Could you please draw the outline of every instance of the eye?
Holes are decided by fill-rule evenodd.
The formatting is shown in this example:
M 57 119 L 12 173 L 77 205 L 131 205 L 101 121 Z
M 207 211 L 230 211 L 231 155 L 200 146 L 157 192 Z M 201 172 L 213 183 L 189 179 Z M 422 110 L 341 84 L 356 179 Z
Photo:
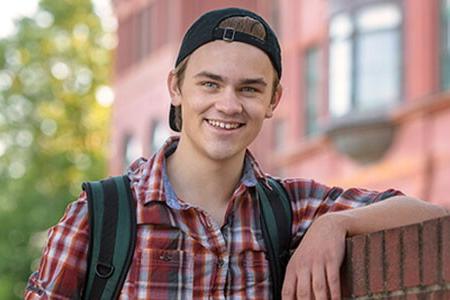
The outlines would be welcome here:
M 214 89 L 218 88 L 218 84 L 214 82 L 208 81 L 204 81 L 206 82 L 201 82 L 201 85 L 206 88 L 210 89 Z
M 241 91 L 245 93 L 256 93 L 259 91 L 256 88 L 252 87 L 248 86 L 250 87 L 245 87 L 241 88 Z

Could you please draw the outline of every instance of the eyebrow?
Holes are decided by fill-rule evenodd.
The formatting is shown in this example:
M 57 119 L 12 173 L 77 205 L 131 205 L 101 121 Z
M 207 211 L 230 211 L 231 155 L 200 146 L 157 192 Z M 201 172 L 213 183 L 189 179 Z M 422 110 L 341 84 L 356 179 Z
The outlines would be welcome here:
M 198 73 L 194 76 L 195 78 L 200 77 L 206 77 L 211 79 L 214 80 L 218 81 L 223 82 L 225 81 L 223 77 L 219 75 L 211 73 L 206 71 L 201 71 L 203 72 Z
M 266 81 L 262 78 L 247 78 L 249 79 L 244 79 L 239 81 L 240 84 L 248 85 L 257 84 L 255 85 L 267 86 L 267 85 Z M 225 80 L 222 76 L 212 73 L 206 71 L 202 71 L 202 72 L 196 74 L 194 77 L 206 77 L 217 81 L 224 82 Z
M 263 78 L 257 78 L 253 79 L 245 79 L 239 82 L 242 84 L 247 85 L 252 85 L 254 84 L 264 86 L 264 87 L 268 85 L 267 84 Z

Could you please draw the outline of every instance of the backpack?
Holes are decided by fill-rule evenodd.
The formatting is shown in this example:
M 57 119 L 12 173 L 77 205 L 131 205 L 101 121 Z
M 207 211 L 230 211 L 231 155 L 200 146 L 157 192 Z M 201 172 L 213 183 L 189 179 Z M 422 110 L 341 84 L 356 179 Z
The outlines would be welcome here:
M 134 252 L 136 237 L 136 211 L 135 202 L 131 194 L 130 182 L 127 176 L 115 176 L 104 180 L 82 183 L 83 190 L 87 193 L 89 217 L 90 235 L 89 242 L 87 272 L 82 299 L 117 299 L 120 293 L 130 266 Z M 262 231 L 267 250 L 272 286 L 272 295 L 275 300 L 281 299 L 281 291 L 287 264 L 290 257 L 289 248 L 291 237 L 292 211 L 289 199 L 282 185 L 275 179 L 267 178 L 272 190 L 267 189 L 262 183 L 258 182 L 253 192 L 253 196 L 259 202 Z

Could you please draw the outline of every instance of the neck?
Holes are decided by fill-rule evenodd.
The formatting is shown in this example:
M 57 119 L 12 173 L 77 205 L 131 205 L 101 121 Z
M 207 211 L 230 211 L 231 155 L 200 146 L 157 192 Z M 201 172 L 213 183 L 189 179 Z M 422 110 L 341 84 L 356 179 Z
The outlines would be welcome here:
M 245 150 L 240 154 L 224 160 L 214 160 L 197 151 L 188 151 L 180 139 L 177 149 L 167 160 L 167 173 L 170 181 L 178 197 L 185 201 L 205 208 L 210 207 L 223 207 L 232 194 L 240 180 L 244 163 L 245 155 Z

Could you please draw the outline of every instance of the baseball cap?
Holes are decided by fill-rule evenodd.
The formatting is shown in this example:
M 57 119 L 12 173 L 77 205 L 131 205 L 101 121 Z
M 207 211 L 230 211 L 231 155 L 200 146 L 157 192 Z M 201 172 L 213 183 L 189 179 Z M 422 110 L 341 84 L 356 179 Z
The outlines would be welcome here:
M 236 41 L 246 43 L 254 46 L 265 52 L 268 56 L 279 78 L 281 78 L 282 69 L 281 64 L 281 52 L 277 37 L 266 21 L 261 17 L 255 13 L 245 9 L 239 8 L 226 8 L 207 12 L 198 18 L 190 27 L 185 34 L 180 47 L 175 65 L 176 68 L 183 60 L 204 44 L 217 40 L 222 40 L 230 42 Z M 220 22 L 231 17 L 249 17 L 259 21 L 264 28 L 265 32 L 265 38 L 261 39 L 250 34 L 238 31 L 231 27 L 219 28 Z M 171 129 L 178 132 L 181 131 L 181 124 L 176 123 L 176 110 L 175 106 L 171 105 L 169 117 L 169 122 Z

